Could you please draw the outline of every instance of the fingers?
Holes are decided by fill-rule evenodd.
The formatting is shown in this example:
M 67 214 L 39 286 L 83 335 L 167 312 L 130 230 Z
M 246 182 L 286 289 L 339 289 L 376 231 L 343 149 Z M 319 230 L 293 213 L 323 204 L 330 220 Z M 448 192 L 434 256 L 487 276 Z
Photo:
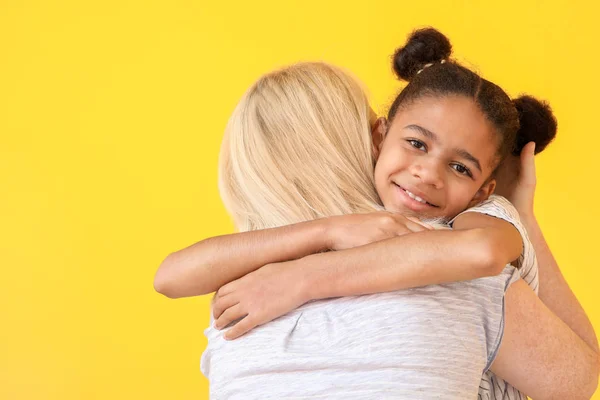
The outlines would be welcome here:
M 433 227 L 429 225 L 424 223 L 417 218 L 415 217 L 407 216 L 409 217 L 403 217 L 409 221 L 404 221 L 404 223 L 408 229 L 412 232 L 419 232 L 427 230 L 431 230 L 434 228 Z
M 390 227 L 391 229 L 387 232 L 393 233 L 394 231 L 397 236 L 401 236 L 410 233 L 420 232 L 433 229 L 421 222 L 418 218 L 414 217 L 406 217 L 400 214 L 390 214 L 392 215 L 395 226 Z
M 214 323 L 214 327 L 219 330 L 223 328 L 228 326 L 231 322 L 235 321 L 247 315 L 242 309 L 241 305 L 239 303 L 226 309 Z
M 236 283 L 240 279 L 233 281 L 224 285 L 220 288 L 218 289 L 216 293 L 216 297 L 222 297 L 236 290 Z
M 420 221 L 417 217 L 409 216 L 401 216 L 400 214 L 400 217 L 402 217 L 411 221 L 418 223 L 420 223 Z
M 224 311 L 235 305 L 239 303 L 237 296 L 225 296 L 217 298 L 213 305 L 213 316 L 216 320 L 221 316 Z
M 225 340 L 233 340 L 238 338 L 244 334 L 255 328 L 258 324 L 254 322 L 254 318 L 247 316 L 237 323 L 226 332 L 224 336 Z
M 520 156 L 521 162 L 521 166 L 520 176 L 522 183 L 530 185 L 536 183 L 535 155 L 535 142 L 529 142 L 523 149 Z
M 420 232 L 428 230 L 430 230 L 429 228 L 425 226 L 420 223 L 416 223 L 409 221 L 407 221 L 405 225 L 412 233 Z

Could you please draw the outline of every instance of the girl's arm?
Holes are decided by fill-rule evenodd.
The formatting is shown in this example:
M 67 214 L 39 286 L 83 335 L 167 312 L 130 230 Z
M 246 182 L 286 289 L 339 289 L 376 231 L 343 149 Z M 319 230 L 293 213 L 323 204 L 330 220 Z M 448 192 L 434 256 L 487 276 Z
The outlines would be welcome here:
M 160 266 L 155 276 L 154 287 L 156 291 L 170 298 L 186 297 L 211 293 L 224 284 L 240 277 L 268 263 L 290 260 L 326 250 L 328 246 L 325 239 L 325 226 L 321 219 L 283 227 L 214 237 L 206 239 L 167 256 Z
M 298 260 L 268 265 L 224 286 L 218 290 L 213 307 L 216 328 L 221 328 L 240 318 L 245 317 L 227 332 L 226 339 L 233 339 L 260 325 L 272 320 L 296 308 L 309 300 L 383 292 L 433 284 L 467 280 L 499 274 L 507 264 L 517 259 L 522 252 L 523 242 L 518 230 L 509 222 L 479 213 L 466 213 L 457 218 L 454 230 L 423 231 L 341 251 L 310 255 Z
M 428 229 L 417 221 L 399 215 L 386 212 L 372 212 L 374 213 L 337 216 L 276 228 L 227 235 L 209 238 L 170 255 L 162 262 L 155 276 L 154 286 L 157 291 L 168 297 L 174 298 L 201 295 L 213 292 L 225 284 L 241 277 L 267 264 L 297 259 L 307 255 L 331 249 L 336 250 L 358 246 L 411 232 L 416 232 Z
M 368 245 L 339 252 L 312 255 L 296 261 L 299 269 L 303 270 L 306 283 L 308 300 L 376 293 L 436 284 L 468 280 L 499 274 L 507 264 L 512 262 L 520 256 L 523 247 L 521 236 L 514 226 L 504 220 L 478 213 L 467 213 L 459 216 L 454 223 L 454 230 L 427 231 L 390 239 Z

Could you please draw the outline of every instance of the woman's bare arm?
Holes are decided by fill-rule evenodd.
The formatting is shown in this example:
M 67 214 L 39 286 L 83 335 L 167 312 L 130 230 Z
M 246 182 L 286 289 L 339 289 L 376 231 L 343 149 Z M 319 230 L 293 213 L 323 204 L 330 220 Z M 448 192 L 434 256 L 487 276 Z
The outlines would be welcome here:
M 564 400 L 589 399 L 597 388 L 600 368 L 600 360 L 597 349 L 587 343 L 549 309 L 535 294 L 524 281 L 520 280 L 510 286 L 505 296 L 505 311 L 504 336 L 496 358 L 491 367 L 493 372 L 533 399 L 551 399 Z
M 312 255 L 297 261 L 304 263 L 305 277 L 309 291 L 309 300 L 383 292 L 428 285 L 467 280 L 499 274 L 507 264 L 517 259 L 522 251 L 522 239 L 516 228 L 506 221 L 478 213 L 468 213 L 460 216 L 456 221 L 454 230 L 427 231 L 390 239 L 364 246 L 339 252 Z
M 537 221 L 533 215 L 522 215 L 522 221 L 527 230 L 528 234 L 536 252 L 539 266 L 539 297 L 550 310 L 565 323 L 583 340 L 592 348 L 597 352 L 599 350 L 597 338 L 593 327 L 583 308 L 570 288 L 563 275 L 543 235 L 540 227 Z
M 527 232 L 536 253 L 539 266 L 539 297 L 549 309 L 565 323 L 594 350 L 598 351 L 598 341 L 591 322 L 564 278 L 558 265 L 544 237 L 534 213 L 534 200 L 537 181 L 535 163 L 535 147 L 533 143 L 529 143 L 522 151 L 520 156 L 510 156 L 505 162 L 499 172 L 498 185 L 502 194 L 514 205 L 521 217 L 521 221 Z

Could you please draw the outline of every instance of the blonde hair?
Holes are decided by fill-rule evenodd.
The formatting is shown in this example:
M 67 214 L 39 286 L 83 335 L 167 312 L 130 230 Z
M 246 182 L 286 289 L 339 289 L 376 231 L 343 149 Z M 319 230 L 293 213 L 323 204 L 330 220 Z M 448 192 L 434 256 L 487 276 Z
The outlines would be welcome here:
M 367 212 L 382 208 L 375 190 L 373 176 L 374 162 L 369 121 L 370 109 L 366 95 L 358 83 L 339 68 L 323 63 L 300 63 L 263 76 L 245 93 L 228 122 L 221 148 L 219 163 L 219 188 L 222 199 L 238 230 L 245 231 L 274 227 L 340 214 Z

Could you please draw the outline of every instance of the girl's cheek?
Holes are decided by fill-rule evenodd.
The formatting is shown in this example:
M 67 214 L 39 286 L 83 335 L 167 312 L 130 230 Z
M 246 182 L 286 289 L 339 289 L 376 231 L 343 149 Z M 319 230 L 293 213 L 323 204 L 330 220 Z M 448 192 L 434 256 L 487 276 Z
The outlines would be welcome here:
M 457 191 L 455 199 L 457 200 L 456 205 L 458 212 L 461 212 L 468 208 L 469 204 L 476 193 L 469 185 L 465 185 L 464 187 L 460 188 L 460 192 Z

